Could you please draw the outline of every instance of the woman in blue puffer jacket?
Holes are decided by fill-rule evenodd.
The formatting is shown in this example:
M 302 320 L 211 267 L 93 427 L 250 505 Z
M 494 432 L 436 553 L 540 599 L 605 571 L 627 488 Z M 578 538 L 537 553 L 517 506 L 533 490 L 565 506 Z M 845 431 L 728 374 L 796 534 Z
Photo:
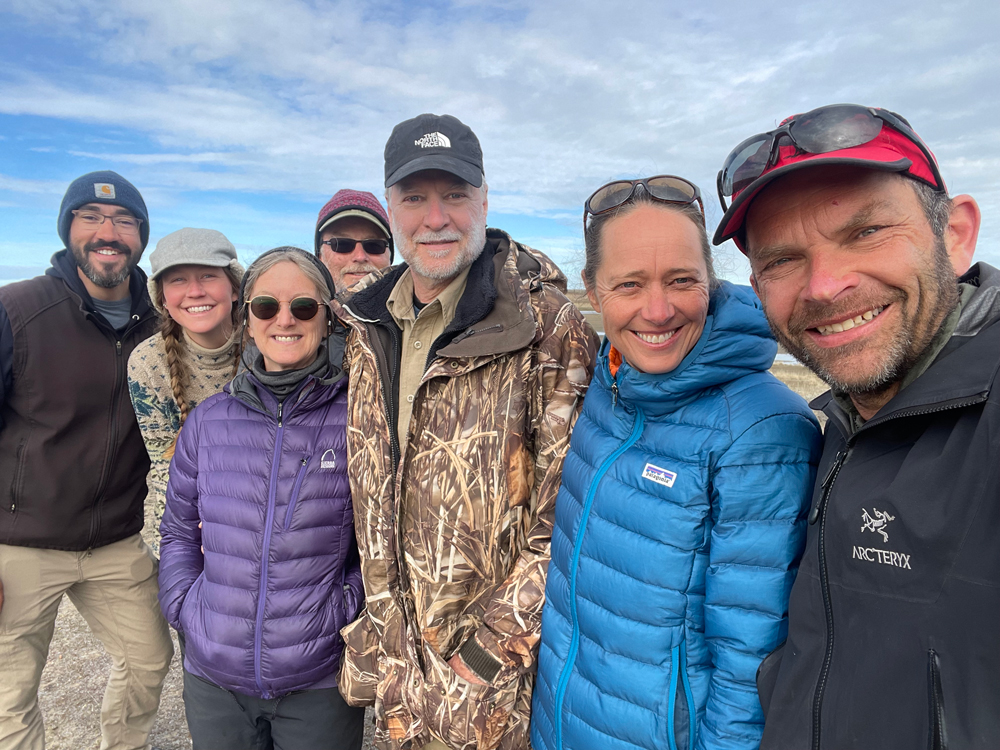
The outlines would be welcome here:
M 806 510 L 821 442 L 817 422 L 804 401 L 768 373 L 777 349 L 751 290 L 715 280 L 698 187 L 678 177 L 657 177 L 607 184 L 592 195 L 585 207 L 587 262 L 583 274 L 589 298 L 603 317 L 607 337 L 565 460 L 556 509 L 531 725 L 534 750 L 758 748 L 764 722 L 754 682 L 758 665 L 785 638 L 788 597 L 804 542 Z
M 362 745 L 364 711 L 349 707 L 340 696 L 336 680 L 343 643 L 339 631 L 359 614 L 363 593 L 346 464 L 346 381 L 340 368 L 344 338 L 336 333 L 328 305 L 334 286 L 328 270 L 310 254 L 295 248 L 278 248 L 262 255 L 247 271 L 240 294 L 245 332 L 245 371 L 194 410 L 181 430 L 170 470 L 165 512 L 161 526 L 160 601 L 165 618 L 186 637 L 184 695 L 188 723 L 195 749 L 258 748 L 357 749 Z

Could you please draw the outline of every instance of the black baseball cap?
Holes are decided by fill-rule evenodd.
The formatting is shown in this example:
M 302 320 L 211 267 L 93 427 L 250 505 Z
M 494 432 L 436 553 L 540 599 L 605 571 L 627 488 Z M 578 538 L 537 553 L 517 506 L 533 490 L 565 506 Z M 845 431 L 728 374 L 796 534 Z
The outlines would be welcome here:
M 477 137 L 469 127 L 451 115 L 422 114 L 395 126 L 385 146 L 385 188 L 390 187 L 406 177 L 420 171 L 434 169 L 454 174 L 475 187 L 481 187 L 484 173 L 482 151 Z

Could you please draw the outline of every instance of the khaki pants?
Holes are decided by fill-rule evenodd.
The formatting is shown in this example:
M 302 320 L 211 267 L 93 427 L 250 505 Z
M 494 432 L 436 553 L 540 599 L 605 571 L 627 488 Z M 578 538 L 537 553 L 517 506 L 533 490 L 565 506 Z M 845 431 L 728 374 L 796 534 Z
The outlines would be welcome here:
M 83 553 L 0 545 L 0 577 L 5 591 L 0 617 L 0 750 L 44 750 L 44 729 L 37 698 L 41 675 L 47 658 L 58 608 L 65 592 L 107 650 L 113 662 L 101 710 L 101 750 L 145 748 L 157 712 L 162 686 L 173 652 L 168 630 L 157 603 L 158 563 L 138 534 L 121 541 Z

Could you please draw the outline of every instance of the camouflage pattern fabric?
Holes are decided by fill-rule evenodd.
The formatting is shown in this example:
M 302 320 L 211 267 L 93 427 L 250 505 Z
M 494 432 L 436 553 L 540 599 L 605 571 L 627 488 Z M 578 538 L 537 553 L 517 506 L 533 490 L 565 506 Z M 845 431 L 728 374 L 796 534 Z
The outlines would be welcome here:
M 418 390 L 397 471 L 393 464 L 392 436 L 371 322 L 352 316 L 349 304 L 336 310 L 352 327 L 344 360 L 349 372 L 348 454 L 355 518 L 368 606 L 359 619 L 343 630 L 346 644 L 339 685 L 349 704 L 375 706 L 375 744 L 381 748 L 417 748 L 437 738 L 453 749 L 528 748 L 529 715 L 555 501 L 570 432 L 579 412 L 596 356 L 597 336 L 565 295 L 565 277 L 547 257 L 492 229 L 501 239 L 495 260 L 498 309 L 515 310 L 531 339 L 515 350 L 482 351 L 462 357 L 463 344 L 446 345 L 429 364 Z M 490 685 L 477 685 L 460 678 L 446 662 L 470 637 L 502 666 Z M 541 271 L 526 275 L 518 271 L 518 259 Z

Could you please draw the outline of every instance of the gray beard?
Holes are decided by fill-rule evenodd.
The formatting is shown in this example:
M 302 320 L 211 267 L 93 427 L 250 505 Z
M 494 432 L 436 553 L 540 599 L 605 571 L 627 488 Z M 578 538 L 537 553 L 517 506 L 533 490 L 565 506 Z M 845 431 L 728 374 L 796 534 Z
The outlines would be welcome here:
M 462 244 L 459 251 L 448 266 L 429 267 L 416 253 L 416 242 L 402 235 L 394 224 L 392 227 L 394 244 L 401 256 L 408 264 L 413 272 L 424 278 L 442 281 L 454 278 L 477 259 L 485 249 L 487 220 L 485 214 L 472 225 L 462 239 Z

